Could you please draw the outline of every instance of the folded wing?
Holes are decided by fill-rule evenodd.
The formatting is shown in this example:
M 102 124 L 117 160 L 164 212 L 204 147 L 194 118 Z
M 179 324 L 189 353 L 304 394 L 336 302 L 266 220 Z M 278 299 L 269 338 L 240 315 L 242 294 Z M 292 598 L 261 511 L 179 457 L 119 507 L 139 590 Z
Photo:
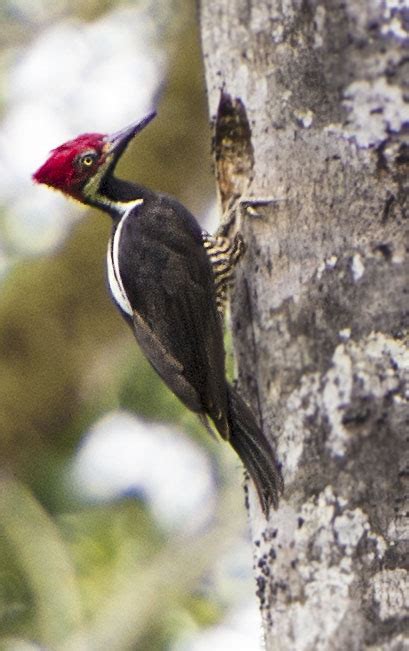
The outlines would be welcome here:
M 187 210 L 180 207 L 176 210 L 173 200 L 164 197 L 153 211 L 151 206 L 142 206 L 127 217 L 119 247 L 121 277 L 124 288 L 134 309 L 133 321 L 135 336 L 149 361 L 173 392 L 193 411 L 210 415 L 221 435 L 227 438 L 229 434 L 227 392 L 225 376 L 222 324 L 217 309 L 215 291 L 211 266 L 202 242 L 202 235 L 199 226 Z

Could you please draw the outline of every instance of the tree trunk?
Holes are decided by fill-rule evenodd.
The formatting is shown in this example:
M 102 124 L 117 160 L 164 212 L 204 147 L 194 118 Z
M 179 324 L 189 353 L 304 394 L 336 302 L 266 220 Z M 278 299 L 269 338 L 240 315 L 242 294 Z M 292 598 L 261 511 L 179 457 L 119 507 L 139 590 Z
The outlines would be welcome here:
M 223 207 L 232 196 L 241 196 L 242 230 L 248 252 L 237 269 L 232 301 L 233 330 L 240 385 L 266 432 L 271 432 L 283 470 L 285 491 L 278 509 L 266 524 L 251 492 L 250 513 L 254 541 L 257 593 L 261 606 L 267 650 L 365 649 L 408 649 L 409 597 L 408 559 L 409 519 L 409 327 L 409 197 L 409 94 L 408 9 L 397 1 L 232 0 L 201 0 L 201 24 L 218 184 Z

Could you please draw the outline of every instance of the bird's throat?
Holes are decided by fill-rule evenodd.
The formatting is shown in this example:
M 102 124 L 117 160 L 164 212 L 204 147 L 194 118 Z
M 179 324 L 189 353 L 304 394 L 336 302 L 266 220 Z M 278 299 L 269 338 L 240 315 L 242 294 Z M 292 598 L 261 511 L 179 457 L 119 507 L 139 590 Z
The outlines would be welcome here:
M 110 214 L 114 221 L 117 222 L 122 219 L 123 215 L 134 208 L 143 204 L 145 198 L 149 193 L 148 189 L 138 185 L 112 177 L 103 180 L 98 179 L 98 183 L 94 181 L 95 177 L 85 187 L 83 191 L 83 196 L 88 204 Z

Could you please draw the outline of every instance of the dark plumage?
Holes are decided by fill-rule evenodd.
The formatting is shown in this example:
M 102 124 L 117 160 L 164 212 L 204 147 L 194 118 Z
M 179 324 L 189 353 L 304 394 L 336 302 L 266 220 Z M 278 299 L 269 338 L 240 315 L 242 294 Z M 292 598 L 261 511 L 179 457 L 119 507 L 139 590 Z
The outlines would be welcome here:
M 115 178 L 113 172 L 117 160 L 128 142 L 141 127 L 134 126 L 113 136 L 89 134 L 82 140 L 86 142 L 86 152 L 82 154 L 77 139 L 58 149 L 58 171 L 52 166 L 53 155 L 35 175 L 35 181 L 56 187 L 85 203 L 96 206 L 109 213 L 113 220 L 113 232 L 108 253 L 108 273 L 110 289 L 115 303 L 133 330 L 138 343 L 151 364 L 164 381 L 185 405 L 203 418 L 210 418 L 221 436 L 229 441 L 243 462 L 256 487 L 263 511 L 267 515 L 271 504 L 277 505 L 282 482 L 270 444 L 257 424 L 251 411 L 236 391 L 226 380 L 222 322 L 217 306 L 214 277 L 211 263 L 203 242 L 202 230 L 190 212 L 173 198 Z M 66 152 L 70 162 L 65 163 L 61 152 Z M 89 174 L 85 174 L 84 167 L 89 167 Z

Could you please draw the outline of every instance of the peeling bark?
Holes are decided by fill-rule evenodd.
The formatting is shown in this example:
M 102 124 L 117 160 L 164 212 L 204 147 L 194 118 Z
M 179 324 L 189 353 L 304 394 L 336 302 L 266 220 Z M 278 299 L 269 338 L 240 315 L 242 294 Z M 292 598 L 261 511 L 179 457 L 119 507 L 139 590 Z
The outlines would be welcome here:
M 233 196 L 242 196 L 243 232 L 248 252 L 237 270 L 231 308 L 240 385 L 277 447 L 286 487 L 279 509 L 264 522 L 250 487 L 250 515 L 254 542 L 257 591 L 262 613 L 267 650 L 372 649 L 409 649 L 409 300 L 409 8 L 397 0 L 356 1 L 201 0 L 201 26 L 211 116 L 214 124 L 216 169 L 222 206 Z

